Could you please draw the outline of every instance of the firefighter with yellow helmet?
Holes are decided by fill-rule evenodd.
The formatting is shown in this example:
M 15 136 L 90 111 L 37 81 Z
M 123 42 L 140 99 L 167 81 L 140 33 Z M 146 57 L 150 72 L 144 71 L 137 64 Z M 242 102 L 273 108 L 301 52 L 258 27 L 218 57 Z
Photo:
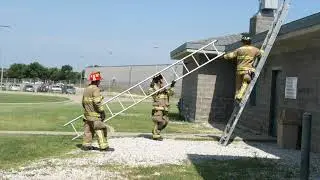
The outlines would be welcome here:
M 98 138 L 98 143 L 101 151 L 113 151 L 113 148 L 109 148 L 107 140 L 107 128 L 103 121 L 106 115 L 102 103 L 103 97 L 100 93 L 99 85 L 102 78 L 100 72 L 92 72 L 89 76 L 89 81 L 91 81 L 88 87 L 86 87 L 83 94 L 82 103 L 83 108 L 84 112 L 84 134 L 82 148 L 85 151 L 94 149 L 91 144 L 95 133 Z
M 247 88 L 251 81 L 254 76 L 255 68 L 254 62 L 255 60 L 260 58 L 263 52 L 263 51 L 251 45 L 251 38 L 248 36 L 243 35 L 245 36 L 242 36 L 241 41 L 244 45 L 232 52 L 227 53 L 224 55 L 224 59 L 236 59 L 237 61 L 236 82 L 236 88 L 235 99 L 237 103 L 240 103 L 245 93 Z
M 173 95 L 174 93 L 173 86 L 174 88 L 175 82 L 176 81 L 173 81 L 168 89 L 165 88 L 156 93 L 152 95 L 153 100 L 152 119 L 154 123 L 154 127 L 152 131 L 152 138 L 155 140 L 163 140 L 162 135 L 161 137 L 160 132 L 168 125 L 169 119 L 168 115 L 169 105 L 169 97 Z M 156 76 L 155 76 L 152 81 L 149 88 L 148 93 L 151 94 L 164 87 L 164 80 L 161 74 L 160 74 Z

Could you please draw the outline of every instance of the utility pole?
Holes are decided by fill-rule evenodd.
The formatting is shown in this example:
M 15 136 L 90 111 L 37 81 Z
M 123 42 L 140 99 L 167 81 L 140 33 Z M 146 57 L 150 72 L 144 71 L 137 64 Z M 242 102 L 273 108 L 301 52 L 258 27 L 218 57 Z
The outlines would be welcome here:
M 0 84 L 1 88 L 0 88 L 2 92 L 3 77 L 4 69 L 3 65 L 4 67 L 4 62 L 3 62 L 1 49 L 0 48 L 0 52 L 1 66 L 1 76 L 0 80 L 1 78 L 0 82 L 1 80 Z M 0 28 L 12 28 L 10 26 L 6 25 L 0 25 Z
M 81 67 L 80 70 L 80 92 L 82 87 L 82 82 L 83 78 L 82 75 L 82 71 L 83 71 Z M 80 56 L 81 61 L 80 59 L 80 62 L 82 68 L 82 63 L 84 60 L 84 56 Z
M 2 53 L 0 48 L 0 52 L 1 66 L 1 81 L 0 79 L 1 83 L 0 81 L 1 90 L 2 92 L 3 86 L 2 88 L 3 82 L 3 70 L 4 72 L 3 64 Z

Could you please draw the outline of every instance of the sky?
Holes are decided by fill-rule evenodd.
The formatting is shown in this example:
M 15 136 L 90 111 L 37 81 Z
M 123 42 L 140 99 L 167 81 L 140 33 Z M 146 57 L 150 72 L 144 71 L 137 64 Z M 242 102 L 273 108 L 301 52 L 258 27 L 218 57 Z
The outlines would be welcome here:
M 0 62 L 6 67 L 14 63 L 23 63 L 27 64 L 36 61 L 48 67 L 60 67 L 66 64 L 72 65 L 77 71 L 89 65 L 114 66 L 136 64 L 156 64 L 173 63 L 169 53 L 184 42 L 249 31 L 249 20 L 258 10 L 258 0 L 231 0 L 227 1 L 209 0 L 132 0 L 56 0 L 52 1 L 46 0 L 10 0 L 0 2 L 0 25 L 8 25 L 12 28 L 0 28 Z M 286 23 L 319 12 L 320 8 L 319 0 L 292 0 Z

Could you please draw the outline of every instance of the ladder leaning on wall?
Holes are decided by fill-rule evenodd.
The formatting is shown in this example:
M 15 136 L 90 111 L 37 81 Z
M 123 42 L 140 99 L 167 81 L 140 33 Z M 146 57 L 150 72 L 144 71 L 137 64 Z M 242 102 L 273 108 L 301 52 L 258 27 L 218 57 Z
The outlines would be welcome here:
M 197 50 L 186 56 L 160 71 L 151 76 L 150 76 L 124 91 L 102 103 L 109 112 L 112 115 L 103 121 L 105 122 L 108 121 L 127 110 L 153 95 L 158 92 L 170 86 L 170 82 L 163 76 L 166 85 L 160 89 L 156 91 L 151 94 L 147 94 L 144 90 L 142 86 L 144 83 L 151 82 L 155 75 L 162 74 L 166 71 L 172 71 L 175 75 L 175 81 L 178 81 L 202 67 L 217 59 L 225 54 L 224 52 L 219 52 L 216 47 L 215 44 L 217 40 L 214 40 L 209 43 L 205 45 Z M 83 118 L 83 115 L 79 115 L 79 116 L 67 122 L 64 126 L 71 125 L 76 134 L 76 136 L 71 140 L 73 140 L 83 135 L 83 134 L 78 132 L 74 124 L 74 123 Z M 143 94 L 143 98 L 139 100 L 135 99 L 132 92 L 136 87 Z M 186 72 L 184 75 L 180 75 L 175 71 L 174 66 L 182 64 Z M 121 101 L 121 97 L 128 96 L 132 99 L 133 103 L 127 106 Z M 117 112 L 111 110 L 110 106 L 115 100 L 121 108 L 121 110 Z M 201 62 L 196 59 L 195 56 L 196 53 L 202 53 L 206 58 L 205 62 Z M 195 63 L 196 68 L 187 68 L 186 63 L 185 62 L 191 60 Z M 210 49 L 217 54 L 213 58 L 209 58 L 208 53 L 206 49 Z
M 226 146 L 239 120 L 248 100 L 254 86 L 266 61 L 272 47 L 274 43 L 282 25 L 287 15 L 289 7 L 290 0 L 283 0 L 272 24 L 262 45 L 261 48 L 264 52 L 261 57 L 256 67 L 255 75 L 252 81 L 251 81 L 243 98 L 239 105 L 235 107 L 232 113 L 224 131 L 219 141 L 219 144 Z

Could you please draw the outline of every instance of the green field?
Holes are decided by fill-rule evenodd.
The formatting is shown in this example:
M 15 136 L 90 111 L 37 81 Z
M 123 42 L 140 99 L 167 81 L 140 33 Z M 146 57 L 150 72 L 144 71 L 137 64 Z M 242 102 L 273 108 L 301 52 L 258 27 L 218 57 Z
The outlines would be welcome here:
M 78 116 L 82 113 L 81 104 L 65 104 L 61 103 L 59 104 L 45 103 L 43 104 L 0 104 L 0 130 L 23 131 L 74 131 L 70 126 L 63 127 L 65 123 Z M 151 120 L 151 107 L 150 103 L 146 103 L 144 102 L 137 105 L 107 122 L 110 125 L 118 132 L 133 132 L 150 133 L 154 123 Z M 170 114 L 170 123 L 164 132 L 177 133 L 199 133 L 203 132 L 208 133 L 212 133 L 212 128 L 203 127 L 199 124 L 184 122 L 182 118 L 178 116 L 178 110 L 175 104 L 172 102 Z M 112 111 L 117 112 L 121 110 L 121 105 L 110 105 Z M 80 120 L 75 125 L 81 130 L 84 123 Z M 14 95 L 16 99 L 21 99 L 19 95 Z M 34 98 L 38 96 L 30 96 Z M 128 103 L 123 105 L 128 106 Z M 173 123 L 175 122 L 181 122 L 179 123 Z
M 70 142 L 70 136 L 0 136 L 0 169 L 4 169 L 26 165 L 27 162 L 35 160 L 41 158 L 61 155 L 73 149 L 77 149 L 74 142 Z
M 69 99 L 64 97 L 50 96 L 40 95 L 36 95 L 20 94 L 0 93 L 0 103 L 34 103 L 53 102 L 59 102 L 68 100 Z

